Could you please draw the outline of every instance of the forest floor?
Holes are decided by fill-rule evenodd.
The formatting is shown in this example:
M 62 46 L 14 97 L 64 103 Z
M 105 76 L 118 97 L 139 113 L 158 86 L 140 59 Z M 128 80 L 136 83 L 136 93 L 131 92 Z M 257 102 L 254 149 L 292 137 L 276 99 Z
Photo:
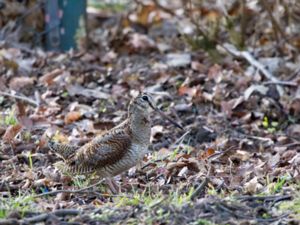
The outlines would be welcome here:
M 79 50 L 62 53 L 45 51 L 22 44 L 8 41 L 8 37 L 17 40 L 24 32 L 13 33 L 0 43 L 0 156 L 0 224 L 200 224 L 298 224 L 300 219 L 300 77 L 300 37 L 287 32 L 288 24 L 279 24 L 277 28 L 271 21 L 269 10 L 262 8 L 244 8 L 249 22 L 244 31 L 237 31 L 242 22 L 241 6 L 232 6 L 231 19 L 233 28 L 220 27 L 225 17 L 222 12 L 208 6 L 201 6 L 201 23 L 197 24 L 193 18 L 153 3 L 148 5 L 139 3 L 135 10 L 124 13 L 112 13 L 89 15 L 89 47 L 85 49 L 84 38 L 78 38 Z M 153 121 L 150 152 L 144 159 L 141 168 L 133 168 L 121 177 L 115 177 L 121 188 L 120 194 L 112 194 L 105 183 L 93 185 L 97 180 L 96 175 L 72 177 L 58 173 L 53 164 L 60 160 L 47 146 L 47 136 L 53 136 L 56 141 L 80 146 L 118 124 L 126 117 L 128 102 L 141 91 L 152 92 L 159 108 L 184 127 L 183 132 L 155 113 L 151 116 Z M 273 10 L 275 15 L 280 4 L 276 3 Z M 129 21 L 130 16 L 137 18 L 135 22 Z

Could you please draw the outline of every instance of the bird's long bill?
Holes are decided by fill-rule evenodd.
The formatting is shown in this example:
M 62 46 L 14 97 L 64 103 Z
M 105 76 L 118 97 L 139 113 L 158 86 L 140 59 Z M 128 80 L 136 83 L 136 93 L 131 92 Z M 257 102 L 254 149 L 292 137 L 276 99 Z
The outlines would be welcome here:
M 175 126 L 183 130 L 184 130 L 184 128 L 176 122 L 169 117 L 164 113 L 156 107 L 155 107 L 149 102 L 150 105 L 153 110 L 159 113 L 162 117 L 166 119 Z

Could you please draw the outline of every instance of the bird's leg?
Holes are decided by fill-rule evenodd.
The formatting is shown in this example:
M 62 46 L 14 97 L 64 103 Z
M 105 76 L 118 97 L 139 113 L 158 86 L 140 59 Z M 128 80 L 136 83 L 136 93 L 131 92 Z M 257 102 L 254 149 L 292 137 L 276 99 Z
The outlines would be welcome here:
M 108 185 L 113 194 L 115 194 L 119 193 L 119 188 L 120 188 L 119 186 L 113 178 L 106 178 L 106 182 Z

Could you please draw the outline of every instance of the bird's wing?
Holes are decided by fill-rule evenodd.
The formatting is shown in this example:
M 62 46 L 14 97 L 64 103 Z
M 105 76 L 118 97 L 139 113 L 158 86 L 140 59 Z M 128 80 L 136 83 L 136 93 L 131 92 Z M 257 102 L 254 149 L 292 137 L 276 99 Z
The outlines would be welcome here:
M 59 156 L 65 160 L 66 160 L 74 155 L 74 154 L 79 147 L 78 146 L 63 144 L 52 141 L 54 140 L 49 140 L 48 143 L 48 147 Z
M 72 158 L 66 161 L 67 167 L 67 172 L 84 174 L 85 173 L 90 173 L 99 169 L 115 163 L 123 157 L 126 153 L 132 144 L 130 136 L 124 132 L 115 132 L 117 133 L 106 135 L 103 137 L 98 137 L 93 140 L 89 143 L 80 148 Z

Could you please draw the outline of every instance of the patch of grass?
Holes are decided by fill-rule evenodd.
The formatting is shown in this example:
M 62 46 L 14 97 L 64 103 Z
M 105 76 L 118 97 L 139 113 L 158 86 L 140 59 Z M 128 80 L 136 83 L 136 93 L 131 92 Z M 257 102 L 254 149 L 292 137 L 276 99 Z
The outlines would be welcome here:
M 229 193 L 223 190 L 223 189 L 218 190 L 217 191 L 213 185 L 208 184 L 207 194 L 211 196 L 215 196 L 222 199 L 226 198 L 227 199 L 235 199 L 235 195 L 236 193 L 235 191 L 229 192 Z
M 28 154 L 29 166 L 32 171 L 33 168 L 33 162 L 31 153 L 30 150 Z
M 75 186 L 80 189 L 84 188 L 90 185 L 91 185 L 91 180 L 93 180 L 95 176 L 95 173 L 93 174 L 92 175 L 87 177 L 85 176 L 80 175 L 76 176 L 73 176 L 70 174 L 67 175 L 73 177 L 73 181 L 72 179 L 74 186 Z
M 216 225 L 216 224 L 212 222 L 205 219 L 200 219 L 192 223 L 190 224 L 192 225 Z
M 5 125 L 5 126 L 16 125 L 18 122 L 15 116 L 15 110 L 13 109 L 9 111 L 8 115 L 5 115 L 3 119 L 3 116 L 2 119 L 1 123 Z
M 31 132 L 30 131 L 26 131 L 22 133 L 22 139 L 27 142 L 29 142 L 30 141 L 32 136 L 31 137 Z
M 270 122 L 268 117 L 264 116 L 262 123 L 262 124 L 265 130 L 266 129 L 269 133 L 273 133 L 277 131 L 279 127 L 279 123 L 276 121 L 272 121 Z
M 61 95 L 63 98 L 67 98 L 69 95 L 68 91 L 64 91 Z
M 90 216 L 93 220 L 94 219 L 99 220 L 105 222 L 109 222 L 111 217 L 114 216 L 115 212 L 116 211 L 106 208 L 105 208 L 99 213 L 91 213 Z
M 104 2 L 92 0 L 89 0 L 88 2 L 88 6 L 91 7 L 101 10 L 105 11 L 120 12 L 124 11 L 126 8 L 126 4 L 122 1 L 115 0 L 110 2 Z
M 20 212 L 21 216 L 23 217 L 26 211 L 33 211 L 35 210 L 34 203 L 34 198 L 33 194 L 24 194 L 20 192 L 19 192 L 18 196 L 9 196 L 8 198 L 0 197 L 0 218 L 6 218 L 10 212 L 16 211 Z
M 105 113 L 107 111 L 106 102 L 105 101 L 101 101 L 99 107 L 99 112 L 101 113 Z
M 300 220 L 300 194 L 299 194 L 291 201 L 287 201 L 283 202 L 279 205 L 279 209 L 285 212 L 287 211 L 291 211 L 292 212 L 292 216 L 297 220 Z
M 150 191 L 146 190 L 141 193 L 135 192 L 132 197 L 123 196 L 121 197 L 116 197 L 114 200 L 115 204 L 116 202 L 117 207 L 128 206 L 134 206 L 143 205 L 146 209 L 150 209 L 154 207 L 155 206 L 163 204 L 166 205 L 173 205 L 176 207 L 181 207 L 185 204 L 191 202 L 191 198 L 193 193 L 194 193 L 194 189 L 193 187 L 186 193 L 180 193 L 179 189 L 173 192 L 170 192 L 169 195 L 163 194 L 162 192 L 154 193 L 150 193 Z
M 279 178 L 278 179 L 276 183 L 270 183 L 268 184 L 269 190 L 270 193 L 273 194 L 279 193 L 287 182 L 288 180 L 288 176 L 283 176 Z

